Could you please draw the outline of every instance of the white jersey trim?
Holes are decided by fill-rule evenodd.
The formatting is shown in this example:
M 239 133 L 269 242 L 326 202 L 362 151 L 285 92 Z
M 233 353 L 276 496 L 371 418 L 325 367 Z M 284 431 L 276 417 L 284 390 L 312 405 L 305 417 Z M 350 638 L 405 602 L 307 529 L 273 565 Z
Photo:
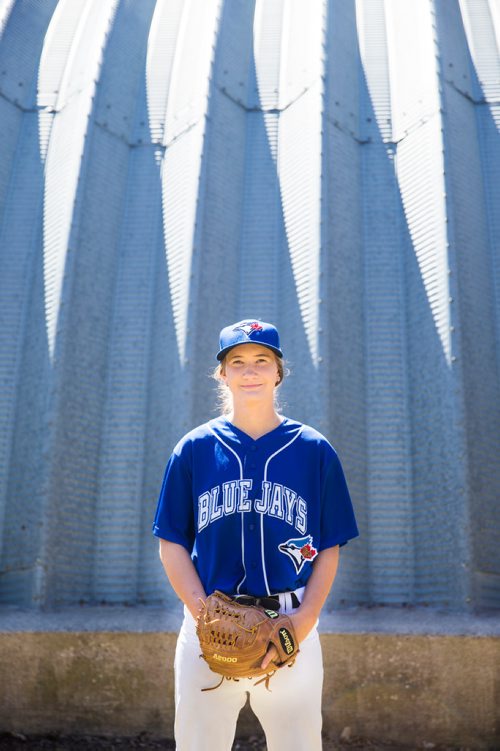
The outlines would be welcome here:
M 246 571 L 244 554 L 245 554 L 244 520 L 244 512 L 240 511 L 241 523 L 241 537 L 242 559 L 242 563 L 244 571 L 244 576 L 237 586 L 236 592 L 240 594 L 240 589 L 246 578 Z M 218 441 L 234 454 L 238 462 L 240 469 L 240 480 L 244 480 L 243 473 L 243 464 L 237 452 L 218 435 L 213 428 L 209 426 L 209 428 Z
M 269 587 L 265 562 L 264 539 L 264 514 L 261 513 L 260 525 L 261 541 L 261 557 L 263 574 L 266 588 L 267 595 L 272 595 Z M 301 426 L 294 437 L 287 443 L 269 456 L 265 464 L 263 477 L 264 481 L 267 481 L 267 471 L 269 463 L 273 458 L 292 444 L 298 437 L 302 431 L 303 427 Z

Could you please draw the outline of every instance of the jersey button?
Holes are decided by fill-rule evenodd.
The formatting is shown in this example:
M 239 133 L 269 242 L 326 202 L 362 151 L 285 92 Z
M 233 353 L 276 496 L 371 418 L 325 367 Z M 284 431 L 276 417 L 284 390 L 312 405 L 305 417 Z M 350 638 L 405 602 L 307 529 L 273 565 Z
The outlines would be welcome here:
M 253 443 L 250 447 L 250 450 L 254 452 L 257 450 L 257 446 L 254 444 Z
M 251 564 L 251 568 L 254 569 L 258 568 L 257 567 L 257 562 L 253 561 Z
M 249 529 L 250 531 L 254 531 L 255 529 L 255 524 L 251 523 L 249 525 Z
M 250 463 L 249 467 L 250 469 L 254 469 L 256 468 L 256 464 L 254 463 Z

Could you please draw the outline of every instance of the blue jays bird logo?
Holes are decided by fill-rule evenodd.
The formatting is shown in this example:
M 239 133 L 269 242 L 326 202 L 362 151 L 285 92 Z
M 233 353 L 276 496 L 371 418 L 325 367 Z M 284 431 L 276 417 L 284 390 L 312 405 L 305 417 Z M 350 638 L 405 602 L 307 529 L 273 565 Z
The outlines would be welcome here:
M 278 546 L 279 550 L 290 557 L 295 567 L 297 574 L 301 571 L 306 562 L 311 561 L 317 556 L 318 552 L 313 546 L 313 539 L 311 535 L 303 537 L 290 539 Z
M 235 328 L 234 330 L 242 330 L 249 338 L 252 333 L 258 331 L 262 331 L 263 327 L 256 321 L 245 321 Z

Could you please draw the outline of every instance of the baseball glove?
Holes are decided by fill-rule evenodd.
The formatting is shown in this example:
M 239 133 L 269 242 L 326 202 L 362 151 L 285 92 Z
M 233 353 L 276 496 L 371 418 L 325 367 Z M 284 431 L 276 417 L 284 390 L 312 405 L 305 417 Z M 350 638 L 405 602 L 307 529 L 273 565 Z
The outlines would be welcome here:
M 212 670 L 222 676 L 221 682 L 212 688 L 217 688 L 226 679 L 252 678 L 262 676 L 268 689 L 269 680 L 279 667 L 292 666 L 299 651 L 297 638 L 290 618 L 273 610 L 269 610 L 257 605 L 245 605 L 237 602 L 219 591 L 215 591 L 202 605 L 202 610 L 197 620 L 196 628 L 202 652 L 201 656 Z M 271 643 L 275 646 L 279 655 L 278 662 L 271 662 L 266 669 L 262 669 L 261 664 Z

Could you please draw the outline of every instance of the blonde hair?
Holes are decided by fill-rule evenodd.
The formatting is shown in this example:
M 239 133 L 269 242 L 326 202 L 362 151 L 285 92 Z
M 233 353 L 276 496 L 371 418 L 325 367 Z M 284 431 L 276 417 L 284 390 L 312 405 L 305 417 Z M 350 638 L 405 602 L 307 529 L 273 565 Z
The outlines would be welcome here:
M 221 378 L 224 373 L 225 363 L 225 357 L 216 367 L 212 372 L 212 376 L 217 383 L 217 404 L 220 414 L 225 415 L 229 414 L 232 410 L 233 406 L 233 401 L 231 391 Z M 275 386 L 274 399 L 274 406 L 277 411 L 281 410 L 277 395 L 277 389 L 281 384 L 288 373 L 285 360 L 273 353 L 274 355 L 278 371 L 278 380 Z

